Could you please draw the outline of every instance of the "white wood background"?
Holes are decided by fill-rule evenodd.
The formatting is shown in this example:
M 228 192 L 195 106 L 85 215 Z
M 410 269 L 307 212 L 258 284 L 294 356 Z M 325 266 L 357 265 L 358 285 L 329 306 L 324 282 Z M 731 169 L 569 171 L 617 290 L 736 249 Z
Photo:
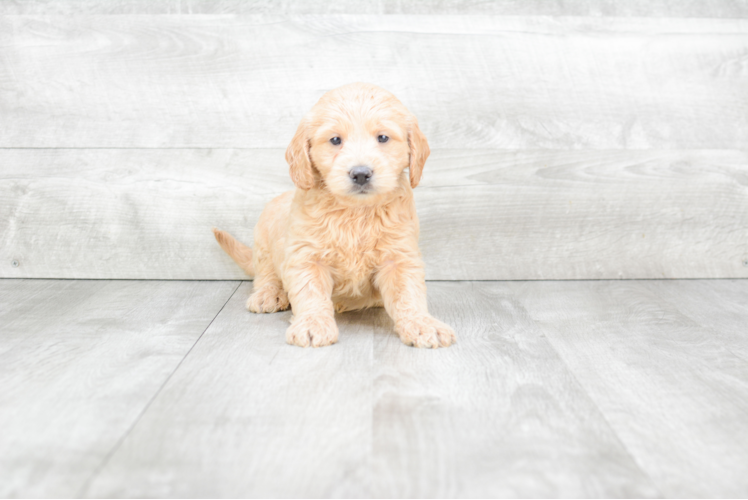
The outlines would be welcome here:
M 371 81 L 395 92 L 418 117 L 434 151 L 416 194 L 422 225 L 421 245 L 430 279 L 544 279 L 748 277 L 748 2 L 734 0 L 695 2 L 465 2 L 269 2 L 0 0 L 0 277 L 235 279 L 244 277 L 212 240 L 210 226 L 225 228 L 251 243 L 251 230 L 265 202 L 291 186 L 282 154 L 302 114 L 327 90 L 351 81 Z

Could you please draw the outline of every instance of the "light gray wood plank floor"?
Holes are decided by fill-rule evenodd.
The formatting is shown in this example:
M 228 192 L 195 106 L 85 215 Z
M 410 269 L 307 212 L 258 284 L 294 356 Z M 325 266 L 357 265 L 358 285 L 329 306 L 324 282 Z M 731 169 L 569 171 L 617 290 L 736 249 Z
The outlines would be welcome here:
M 723 497 L 745 497 L 748 493 L 748 358 L 737 355 L 748 348 L 748 302 L 742 300 L 743 308 L 733 324 L 727 323 L 724 316 L 733 310 L 735 302 L 746 297 L 747 283 L 742 281 L 735 291 L 735 282 L 622 282 L 614 286 L 601 282 L 569 283 L 549 282 L 541 288 L 529 286 L 519 291 L 520 299 L 531 317 L 544 326 L 546 336 L 578 378 L 633 456 L 657 483 L 665 495 L 673 497 L 711 496 L 717 493 Z
M 127 431 L 217 314 L 237 287 L 235 282 L 169 282 L 0 280 L 0 497 L 68 497 L 76 495 Z
M 255 316 L 243 308 L 252 283 L 136 281 L 0 280 L 0 475 L 0 496 L 120 496 L 503 497 L 571 496 L 592 497 L 745 497 L 748 491 L 748 345 L 748 280 L 509 282 L 429 282 L 431 312 L 456 328 L 460 342 L 450 349 L 418 350 L 400 344 L 383 310 L 339 314 L 340 343 L 324 349 L 300 349 L 283 343 L 290 312 Z

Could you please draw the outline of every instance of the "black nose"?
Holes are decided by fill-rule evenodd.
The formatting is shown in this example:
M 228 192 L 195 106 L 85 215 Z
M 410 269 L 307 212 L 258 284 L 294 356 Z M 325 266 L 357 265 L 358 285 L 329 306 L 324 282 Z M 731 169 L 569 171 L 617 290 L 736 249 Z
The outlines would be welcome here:
M 358 185 L 362 186 L 369 182 L 372 175 L 372 171 L 369 167 L 363 166 L 357 166 L 350 170 L 349 174 L 352 180 Z

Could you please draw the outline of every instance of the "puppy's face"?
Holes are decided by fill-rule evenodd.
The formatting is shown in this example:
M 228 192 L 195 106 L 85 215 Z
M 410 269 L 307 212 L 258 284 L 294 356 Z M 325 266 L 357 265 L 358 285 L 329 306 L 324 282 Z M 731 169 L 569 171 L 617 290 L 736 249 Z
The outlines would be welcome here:
M 417 184 L 424 164 L 429 152 L 426 140 L 418 127 L 417 121 L 392 94 L 372 85 L 362 84 L 351 84 L 327 93 L 303 120 L 287 152 L 292 178 L 299 188 L 306 189 L 316 186 L 338 196 L 366 203 L 398 188 L 403 171 L 410 167 L 410 182 L 413 187 Z
M 335 103 L 343 106 L 328 105 L 318 113 L 314 122 L 310 151 L 312 164 L 320 174 L 327 189 L 337 195 L 364 198 L 386 193 L 398 187 L 400 176 L 409 163 L 409 146 L 403 117 L 390 107 L 380 105 L 372 95 L 368 102 Z

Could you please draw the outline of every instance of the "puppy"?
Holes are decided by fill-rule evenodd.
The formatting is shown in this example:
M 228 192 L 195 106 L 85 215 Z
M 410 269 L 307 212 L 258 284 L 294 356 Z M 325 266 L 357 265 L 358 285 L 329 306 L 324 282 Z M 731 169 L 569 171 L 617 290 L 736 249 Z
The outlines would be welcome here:
M 412 190 L 418 185 L 430 149 L 416 119 L 394 95 L 372 84 L 355 83 L 327 92 L 302 120 L 286 152 L 291 177 L 297 189 L 279 196 L 265 206 L 254 232 L 254 250 L 244 246 L 227 233 L 214 228 L 216 240 L 241 268 L 255 277 L 253 290 L 246 307 L 254 313 L 269 313 L 292 308 L 293 316 L 285 338 L 289 344 L 318 347 L 335 343 L 339 336 L 333 313 L 373 307 L 384 307 L 393 320 L 395 330 L 405 344 L 418 347 L 447 347 L 456 341 L 454 330 L 428 313 L 424 266 L 418 246 L 419 227 Z

